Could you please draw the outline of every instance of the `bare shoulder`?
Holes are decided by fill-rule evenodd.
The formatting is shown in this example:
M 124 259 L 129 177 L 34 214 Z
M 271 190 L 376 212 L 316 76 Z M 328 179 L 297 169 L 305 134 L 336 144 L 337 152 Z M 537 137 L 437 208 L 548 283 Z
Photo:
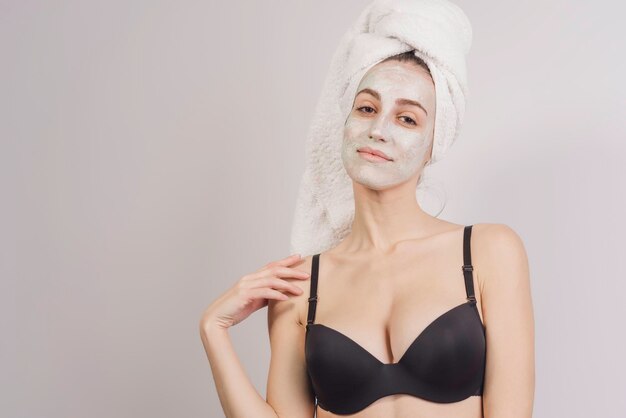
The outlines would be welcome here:
M 528 280 L 528 264 L 527 255 L 524 244 L 519 234 L 511 227 L 505 224 L 497 223 L 482 223 L 473 225 L 471 239 L 472 257 L 477 273 L 477 279 L 482 287 L 492 281 L 499 281 Z
M 534 355 L 534 318 L 532 296 L 526 252 L 520 235 L 509 226 L 502 224 L 477 224 L 472 237 L 472 259 L 476 254 L 476 260 L 479 283 L 485 288 L 481 290 L 482 301 L 481 308 L 486 329 L 487 358 L 483 396 L 484 408 L 487 416 L 497 416 L 509 414 L 514 410 L 519 412 L 516 416 L 530 417 L 532 412 L 535 376 Z

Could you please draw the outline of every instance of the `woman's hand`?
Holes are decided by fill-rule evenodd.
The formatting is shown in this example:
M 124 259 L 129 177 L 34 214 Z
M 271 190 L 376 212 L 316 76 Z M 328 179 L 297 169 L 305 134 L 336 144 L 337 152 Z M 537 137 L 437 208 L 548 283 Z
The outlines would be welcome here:
M 280 291 L 285 291 L 298 295 L 303 292 L 300 288 L 288 282 L 285 278 L 308 279 L 310 274 L 291 267 L 288 267 L 301 260 L 300 254 L 294 254 L 286 258 L 268 263 L 255 272 L 244 275 L 226 292 L 214 301 L 204 312 L 200 321 L 200 331 L 206 331 L 212 328 L 226 329 L 239 323 L 257 310 L 267 305 L 269 299 L 286 300 L 290 297 Z

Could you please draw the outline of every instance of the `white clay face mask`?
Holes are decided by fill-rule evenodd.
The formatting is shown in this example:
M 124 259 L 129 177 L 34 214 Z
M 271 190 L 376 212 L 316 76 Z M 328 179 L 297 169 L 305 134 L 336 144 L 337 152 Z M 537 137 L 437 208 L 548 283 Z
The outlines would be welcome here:
M 358 86 L 355 101 L 345 125 L 342 149 L 342 160 L 347 173 L 355 181 L 377 191 L 405 182 L 417 174 L 426 160 L 432 138 L 435 114 L 435 92 L 433 83 L 426 71 L 412 63 L 403 63 L 395 61 L 390 61 L 373 66 L 365 75 Z M 367 152 L 357 151 L 365 147 L 382 152 L 390 159 L 374 156 Z M 408 99 L 419 103 L 425 110 L 414 104 L 408 103 L 397 103 L 397 99 Z

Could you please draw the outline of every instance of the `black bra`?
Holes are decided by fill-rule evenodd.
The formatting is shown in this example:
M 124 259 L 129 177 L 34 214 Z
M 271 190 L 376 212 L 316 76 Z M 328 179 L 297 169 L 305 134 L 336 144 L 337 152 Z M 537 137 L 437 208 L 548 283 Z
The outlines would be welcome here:
M 449 403 L 461 401 L 471 396 L 482 396 L 486 358 L 486 330 L 480 319 L 474 295 L 473 277 L 470 250 L 471 225 L 464 227 L 463 248 L 463 270 L 467 297 L 467 301 L 452 308 L 435 319 L 416 338 L 397 363 L 383 363 L 349 337 L 338 331 L 324 325 L 314 323 L 317 295 L 317 283 L 320 253 L 313 255 L 308 316 L 306 328 L 305 347 L 306 368 L 316 400 L 316 405 L 335 414 L 354 414 L 380 398 L 395 394 L 407 394 L 437 403 Z

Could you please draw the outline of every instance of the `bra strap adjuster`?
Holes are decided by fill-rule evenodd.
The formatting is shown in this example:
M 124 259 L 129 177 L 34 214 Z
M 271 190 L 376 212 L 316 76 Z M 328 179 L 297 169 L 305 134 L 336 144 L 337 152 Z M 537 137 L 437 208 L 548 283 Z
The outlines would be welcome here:
M 318 298 L 319 298 L 317 294 L 314 296 L 312 296 L 308 297 L 309 307 L 310 311 L 312 309 L 317 302 Z M 313 312 L 310 312 L 307 319 L 307 325 L 310 325 L 314 323 L 314 316 Z M 311 307 L 311 302 L 314 302 L 314 305 L 312 306 Z

